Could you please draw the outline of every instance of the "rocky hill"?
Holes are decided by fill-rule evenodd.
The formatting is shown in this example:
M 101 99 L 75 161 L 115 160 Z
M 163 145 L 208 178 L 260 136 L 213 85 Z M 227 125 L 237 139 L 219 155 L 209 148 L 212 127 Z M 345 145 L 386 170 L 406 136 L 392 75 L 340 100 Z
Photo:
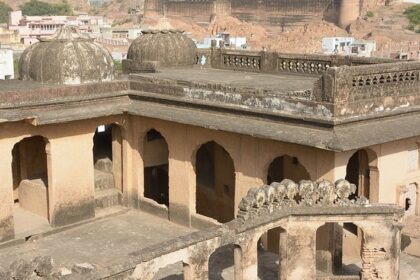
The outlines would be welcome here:
M 67 1 L 75 13 L 84 12 L 88 12 L 107 16 L 112 19 L 121 19 L 121 17 L 126 17 L 129 8 L 135 8 L 138 0 L 114 0 L 104 1 L 100 0 L 92 1 L 92 3 L 105 2 L 101 5 L 90 5 L 89 0 L 67 0 Z M 17 9 L 26 2 L 29 2 L 29 0 L 0 0 L 1 1 L 7 4 L 15 10 Z M 47 3 L 62 3 L 64 0 L 39 0 Z

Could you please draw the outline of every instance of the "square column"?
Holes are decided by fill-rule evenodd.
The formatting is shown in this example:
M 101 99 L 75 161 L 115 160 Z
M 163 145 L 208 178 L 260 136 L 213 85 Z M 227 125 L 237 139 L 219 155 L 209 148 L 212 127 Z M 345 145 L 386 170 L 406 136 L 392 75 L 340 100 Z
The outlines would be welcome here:
M 316 229 L 322 225 L 322 223 L 314 223 L 306 221 L 307 222 L 289 222 L 287 229 L 287 267 L 282 272 L 286 274 L 281 279 L 293 280 L 316 279 Z
M 362 222 L 357 224 L 359 225 L 363 231 L 362 262 L 362 272 L 361 270 L 362 279 L 379 279 L 388 280 L 399 279 L 399 267 L 401 239 L 401 233 L 402 225 L 397 222 L 388 221 L 386 222 Z
M 2 170 L 2 173 L 0 177 L 0 238 L 0 242 L 6 241 L 14 238 L 14 229 L 13 208 L 14 204 L 13 189 L 12 162 L 12 153 L 13 143 L 6 143 L 6 141 L 0 141 L 0 170 Z

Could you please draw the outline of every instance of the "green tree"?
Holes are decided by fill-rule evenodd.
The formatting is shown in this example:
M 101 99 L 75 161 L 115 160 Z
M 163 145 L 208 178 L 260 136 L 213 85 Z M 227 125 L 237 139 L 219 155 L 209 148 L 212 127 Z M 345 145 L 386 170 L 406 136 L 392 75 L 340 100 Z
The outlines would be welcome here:
M 7 23 L 8 21 L 9 12 L 12 11 L 11 7 L 6 4 L 5 3 L 0 1 L 0 23 Z
M 416 4 L 416 5 L 410 7 L 405 10 L 404 13 L 410 22 L 411 24 L 418 25 L 420 24 L 420 4 Z
M 36 0 L 32 0 L 28 2 L 27 2 L 21 6 L 22 11 L 23 15 L 32 16 L 58 15 L 70 15 L 72 14 L 72 10 L 70 6 L 66 0 L 62 1 L 62 3 L 55 4 L 51 4 L 44 2 Z

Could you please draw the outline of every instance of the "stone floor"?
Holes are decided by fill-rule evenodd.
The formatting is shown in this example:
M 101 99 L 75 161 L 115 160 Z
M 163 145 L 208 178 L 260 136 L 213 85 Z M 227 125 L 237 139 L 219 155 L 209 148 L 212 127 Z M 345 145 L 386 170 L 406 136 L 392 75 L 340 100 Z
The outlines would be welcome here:
M 142 212 L 134 210 L 126 210 L 120 214 L 116 214 L 106 217 L 37 239 L 36 238 L 25 243 L 12 246 L 0 249 L 0 267 L 7 268 L 14 261 L 20 259 L 29 261 L 38 256 L 49 256 L 53 258 L 55 267 L 66 267 L 71 268 L 74 264 L 88 263 L 98 269 L 120 263 L 129 253 L 162 241 L 174 238 L 178 236 L 186 234 L 192 231 L 191 229 L 176 225 L 170 222 Z
M 131 252 L 140 250 L 150 245 L 182 235 L 187 234 L 193 230 L 172 223 L 168 221 L 139 211 L 122 208 L 117 208 L 98 213 L 98 219 L 42 238 L 30 240 L 25 243 L 0 249 L 0 267 L 6 268 L 14 261 L 18 259 L 30 260 L 38 256 L 51 256 L 54 261 L 54 267 L 61 268 L 70 268 L 76 264 L 88 263 L 97 269 L 120 263 Z M 233 280 L 233 248 L 227 246 L 218 250 L 210 256 L 209 269 L 210 280 Z M 271 280 L 277 279 L 278 260 L 276 255 L 269 252 L 259 251 L 259 275 L 258 279 Z M 401 258 L 401 270 L 400 279 L 420 279 L 420 258 L 402 253 Z M 154 279 L 175 280 L 183 280 L 182 264 L 178 263 L 161 269 Z
M 19 239 L 19 238 L 23 238 L 51 230 L 51 227 L 47 219 L 40 216 L 32 213 L 20 207 L 17 202 L 14 206 L 14 213 L 15 233 L 15 237 Z

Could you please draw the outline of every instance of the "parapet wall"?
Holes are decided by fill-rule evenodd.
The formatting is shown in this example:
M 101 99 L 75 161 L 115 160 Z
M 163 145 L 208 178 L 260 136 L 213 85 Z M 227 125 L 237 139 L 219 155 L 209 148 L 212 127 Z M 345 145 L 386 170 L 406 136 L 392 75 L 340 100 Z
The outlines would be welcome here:
M 371 115 L 386 114 L 410 110 L 418 110 L 420 95 L 420 63 L 412 61 L 408 62 L 402 62 L 394 60 L 377 58 L 368 58 L 345 56 L 307 55 L 273 53 L 275 52 L 256 52 L 234 51 L 223 49 L 212 49 L 211 64 L 213 68 L 276 74 L 289 74 L 307 76 L 315 76 L 321 78 L 307 94 L 313 101 L 320 102 L 332 110 L 332 116 L 336 121 L 340 119 L 364 117 Z
M 227 69 L 243 71 L 251 71 L 267 73 L 284 73 L 312 75 L 318 75 L 323 73 L 329 68 L 334 67 L 347 66 L 370 65 L 374 64 L 395 62 L 395 60 L 378 58 L 369 58 L 349 56 L 316 55 L 308 54 L 286 54 L 274 52 L 269 52 L 263 51 L 259 52 L 237 51 L 225 49 L 217 49 L 212 49 L 211 58 L 212 67 L 219 69 Z
M 391 280 L 398 279 L 399 272 L 400 236 L 401 225 L 399 221 L 403 215 L 403 209 L 389 205 L 369 205 L 366 199 L 350 200 L 349 196 L 355 192 L 355 186 L 342 179 L 334 183 L 325 180 L 317 182 L 304 181 L 297 183 L 287 179 L 279 183 L 251 189 L 241 202 L 238 218 L 221 226 L 195 233 L 149 247 L 139 252 L 133 252 L 123 267 L 111 267 L 101 272 L 100 277 L 111 275 L 118 278 L 118 271 L 130 272 L 130 279 L 151 280 L 158 271 L 165 266 L 180 262 L 184 265 L 184 279 L 208 279 L 209 258 L 217 249 L 229 245 L 234 246 L 235 279 L 253 280 L 257 278 L 257 243 L 262 234 L 271 229 L 280 227 L 282 232 L 279 234 L 281 255 L 279 261 L 279 274 L 282 279 L 317 279 L 316 260 L 316 233 L 318 228 L 328 223 L 353 223 L 363 230 L 362 270 L 359 279 L 387 279 Z M 300 200 L 294 200 L 298 196 Z
M 364 115 L 374 113 L 378 114 L 401 110 L 407 110 L 420 106 L 420 62 L 399 62 L 394 63 L 367 65 L 355 67 L 341 67 L 328 69 L 323 76 L 323 100 L 334 103 L 335 107 L 334 115 L 339 118 L 358 115 Z

